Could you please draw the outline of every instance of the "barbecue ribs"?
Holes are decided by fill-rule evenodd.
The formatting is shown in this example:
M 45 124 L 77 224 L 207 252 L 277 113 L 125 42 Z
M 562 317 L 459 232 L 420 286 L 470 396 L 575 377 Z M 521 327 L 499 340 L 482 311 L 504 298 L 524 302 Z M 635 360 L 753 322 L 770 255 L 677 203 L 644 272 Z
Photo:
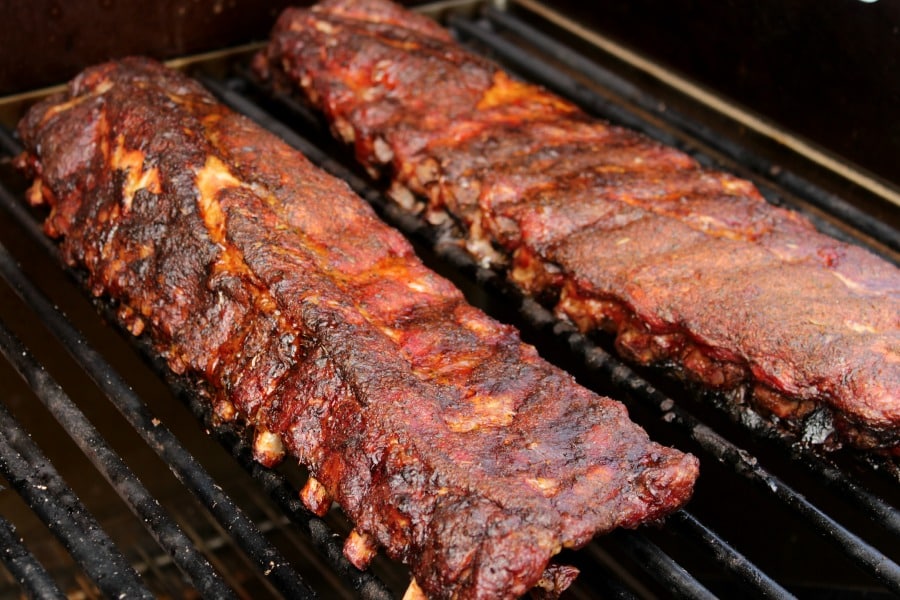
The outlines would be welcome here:
M 566 582 L 569 572 L 547 564 L 563 547 L 580 547 L 598 533 L 663 517 L 688 500 L 699 468 L 695 457 L 654 444 L 628 417 L 623 406 L 577 385 L 573 378 L 545 362 L 507 326 L 499 324 L 466 303 L 457 288 L 424 267 L 403 237 L 380 222 L 364 201 L 259 126 L 221 106 L 198 83 L 147 59 L 128 59 L 87 69 L 66 90 L 34 107 L 19 126 L 26 150 L 19 163 L 35 177 L 29 200 L 52 207 L 44 229 L 59 238 L 65 263 L 86 270 L 92 292 L 116 300 L 123 323 L 136 335 L 145 332 L 174 371 L 198 380 L 221 419 L 243 418 L 255 431 L 257 459 L 273 465 L 285 452 L 308 466 L 312 476 L 301 494 L 308 507 L 321 515 L 335 499 L 355 524 L 344 551 L 357 566 L 364 567 L 377 545 L 409 565 L 419 586 L 431 597 L 499 598 L 520 596 L 541 580 Z
M 281 86 L 293 86 L 325 114 L 337 135 L 354 146 L 356 156 L 373 174 L 388 173 L 394 200 L 436 224 L 453 224 L 469 252 L 482 264 L 503 267 L 512 281 L 585 331 L 609 331 L 620 354 L 638 363 L 663 365 L 744 407 L 748 403 L 771 420 L 831 449 L 846 442 L 859 448 L 898 453 L 900 439 L 900 269 L 859 248 L 822 235 L 801 215 L 768 205 L 751 183 L 705 167 L 686 155 L 633 132 L 587 116 L 575 106 L 537 86 L 514 80 L 496 65 L 459 47 L 438 24 L 384 0 L 327 0 L 309 9 L 288 9 L 280 17 L 267 48 L 254 63 L 261 75 Z

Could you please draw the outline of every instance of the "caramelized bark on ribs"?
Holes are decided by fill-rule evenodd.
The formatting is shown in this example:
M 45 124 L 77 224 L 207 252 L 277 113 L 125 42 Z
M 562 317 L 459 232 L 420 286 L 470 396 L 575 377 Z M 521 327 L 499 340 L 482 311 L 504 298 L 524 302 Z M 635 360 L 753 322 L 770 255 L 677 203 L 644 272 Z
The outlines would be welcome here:
M 86 270 L 93 293 L 115 298 L 126 326 L 135 333 L 146 331 L 173 370 L 198 378 L 211 392 L 221 418 L 241 417 L 256 429 L 258 460 L 271 464 L 286 452 L 309 467 L 312 478 L 300 495 L 312 510 L 322 515 L 334 498 L 356 525 L 344 552 L 363 567 L 377 545 L 409 565 L 420 587 L 432 597 L 514 597 L 548 581 L 569 581 L 547 563 L 561 548 L 582 546 L 595 534 L 660 518 L 688 501 L 698 471 L 696 458 L 653 443 L 627 416 L 623 405 L 579 387 L 570 376 L 544 362 L 514 332 L 470 306 L 450 283 L 425 268 L 399 234 L 380 223 L 370 208 L 343 183 L 323 173 L 272 135 L 220 105 L 198 84 L 149 60 L 129 59 L 85 70 L 63 93 L 35 106 L 19 127 L 27 150 L 20 162 L 36 177 L 29 198 L 52 207 L 45 230 L 60 241 L 66 263 Z
M 387 171 L 397 200 L 409 207 L 412 196 L 422 198 L 427 217 L 435 223 L 447 212 L 459 228 L 467 249 L 482 263 L 507 267 L 511 280 L 587 331 L 601 328 L 616 335 L 616 346 L 625 356 L 640 363 L 670 365 L 678 373 L 739 400 L 746 397 L 774 421 L 802 434 L 816 433 L 827 448 L 847 443 L 866 449 L 897 451 L 900 443 L 900 270 L 872 254 L 818 233 L 804 217 L 768 204 L 751 183 L 702 166 L 686 155 L 632 132 L 592 118 L 540 87 L 513 80 L 497 66 L 462 49 L 438 28 L 422 26 L 423 17 L 402 10 L 385 0 L 327 0 L 309 9 L 289 9 L 282 14 L 256 66 L 280 85 L 292 84 L 325 113 L 337 134 L 354 145 L 357 158 L 373 172 Z M 819 424 L 832 421 L 825 437 Z

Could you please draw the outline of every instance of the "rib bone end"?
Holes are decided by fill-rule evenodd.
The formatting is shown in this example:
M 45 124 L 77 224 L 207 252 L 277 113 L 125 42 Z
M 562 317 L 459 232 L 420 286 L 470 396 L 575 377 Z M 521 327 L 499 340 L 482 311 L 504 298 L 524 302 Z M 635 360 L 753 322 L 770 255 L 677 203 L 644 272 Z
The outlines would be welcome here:
M 364 571 L 369 565 L 376 554 L 377 550 L 374 539 L 366 534 L 360 532 L 354 529 L 347 538 L 344 545 L 343 552 L 346 558 L 357 568 Z
M 329 511 L 332 500 L 330 495 L 325 488 L 317 479 L 310 477 L 300 492 L 300 498 L 303 503 L 311 512 L 320 517 L 324 516 Z
M 531 599 L 540 600 L 552 600 L 558 598 L 572 583 L 577 578 L 579 571 L 576 567 L 568 565 L 556 565 L 552 564 L 547 566 L 541 578 L 530 592 Z
M 403 600 L 428 600 L 427 597 L 417 583 L 415 579 L 412 579 L 409 586 L 406 591 L 403 597 Z
M 276 465 L 283 459 L 285 452 L 280 436 L 267 430 L 263 427 L 259 426 L 256 431 L 253 446 L 253 455 L 255 460 L 267 467 L 272 467 Z

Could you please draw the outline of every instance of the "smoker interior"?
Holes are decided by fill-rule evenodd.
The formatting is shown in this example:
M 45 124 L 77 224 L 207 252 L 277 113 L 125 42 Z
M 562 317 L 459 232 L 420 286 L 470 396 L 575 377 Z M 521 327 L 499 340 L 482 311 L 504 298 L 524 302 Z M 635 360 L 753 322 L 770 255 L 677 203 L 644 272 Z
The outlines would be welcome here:
M 0 349 L 5 357 L 0 363 L 0 547 L 0 598 L 33 596 L 104 597 L 402 597 L 410 578 L 403 567 L 380 556 L 366 573 L 357 571 L 341 557 L 340 548 L 349 528 L 336 507 L 322 520 L 307 513 L 296 496 L 306 477 L 302 468 L 286 463 L 271 471 L 254 464 L 239 430 L 211 422 L 202 397 L 151 357 L 145 344 L 114 326 L 115 307 L 88 298 L 79 274 L 63 270 L 37 227 L 42 214 L 24 205 L 25 182 L 13 171 L 8 158 L 19 150 L 7 117 L 29 101 L 5 107 L 0 168 Z M 454 246 L 435 241 L 421 222 L 397 213 L 385 202 L 380 183 L 367 179 L 317 119 L 291 98 L 274 96 L 248 76 L 249 50 L 184 61 L 184 67 L 227 103 L 283 137 L 317 163 L 351 183 L 390 222 L 405 232 L 430 266 L 460 285 L 471 301 L 498 319 L 515 324 L 546 358 L 566 368 L 592 389 L 625 401 L 631 415 L 657 440 L 697 454 L 702 464 L 694 500 L 664 523 L 600 537 L 579 551 L 564 551 L 558 559 L 582 570 L 567 598 L 739 597 L 880 598 L 900 594 L 900 496 L 896 464 L 843 452 L 825 456 L 747 416 L 737 414 L 655 370 L 634 369 L 610 356 L 607 339 L 586 339 L 504 285 L 501 275 L 477 267 Z M 542 5 L 516 1 L 500 8 L 469 2 L 424 7 L 451 27 L 460 40 L 525 77 L 552 87 L 598 116 L 636 128 L 757 183 L 770 201 L 787 204 L 809 215 L 820 228 L 898 262 L 897 207 L 874 186 L 860 185 L 721 116 L 718 112 L 652 80 L 635 67 L 574 35 Z

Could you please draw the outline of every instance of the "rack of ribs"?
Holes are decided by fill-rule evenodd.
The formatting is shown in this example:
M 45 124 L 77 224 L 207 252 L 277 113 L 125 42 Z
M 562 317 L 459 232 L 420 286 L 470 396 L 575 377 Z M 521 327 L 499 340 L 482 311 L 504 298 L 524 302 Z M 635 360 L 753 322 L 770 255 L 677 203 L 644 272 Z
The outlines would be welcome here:
M 548 561 L 563 548 L 580 547 L 597 534 L 662 518 L 688 501 L 699 469 L 695 457 L 655 444 L 627 416 L 624 406 L 578 385 L 572 377 L 541 359 L 515 332 L 467 304 L 458 289 L 425 267 L 401 234 L 381 223 L 367 203 L 260 126 L 220 105 L 199 83 L 146 59 L 131 58 L 86 69 L 62 92 L 34 106 L 18 127 L 26 150 L 17 162 L 34 178 L 29 201 L 50 206 L 44 230 L 59 239 L 64 262 L 85 272 L 91 292 L 115 301 L 122 324 L 135 335 L 146 334 L 172 370 L 194 381 L 221 419 L 241 419 L 253 433 L 257 460 L 272 466 L 286 454 L 308 466 L 311 477 L 300 494 L 310 510 L 323 515 L 336 500 L 355 525 L 344 551 L 353 564 L 364 569 L 378 547 L 410 566 L 417 587 L 431 597 L 513 598 L 544 580 L 563 589 L 573 572 Z
M 266 50 L 253 63 L 259 74 L 279 86 L 289 86 L 322 111 L 337 136 L 352 144 L 357 158 L 374 175 L 389 176 L 393 201 L 437 225 L 454 228 L 460 241 L 479 263 L 505 270 L 510 281 L 586 332 L 608 332 L 621 355 L 639 364 L 658 365 L 721 396 L 743 411 L 748 405 L 777 425 L 830 449 L 844 445 L 895 455 L 900 448 L 900 269 L 862 249 L 819 233 L 804 216 L 769 204 L 749 181 L 703 166 L 690 157 L 642 135 L 589 116 L 569 102 L 540 87 L 514 79 L 496 65 L 462 48 L 435 22 L 384 0 L 327 0 L 309 9 L 287 9 L 277 22 Z

